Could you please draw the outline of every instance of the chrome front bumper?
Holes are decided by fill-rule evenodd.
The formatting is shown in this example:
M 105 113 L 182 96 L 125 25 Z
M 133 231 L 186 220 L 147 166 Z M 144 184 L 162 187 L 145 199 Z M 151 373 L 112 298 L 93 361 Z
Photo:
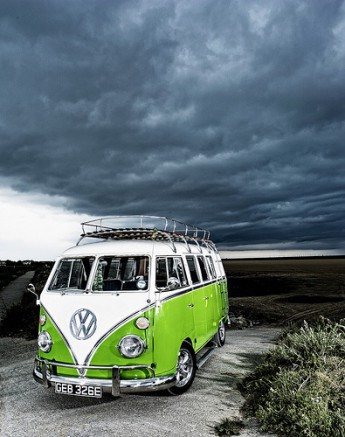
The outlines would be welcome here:
M 102 387 L 103 392 L 110 393 L 114 396 L 118 396 L 125 393 L 140 393 L 164 390 L 174 386 L 176 382 L 176 374 L 160 377 L 156 377 L 154 371 L 151 367 L 147 366 L 81 366 L 49 361 L 37 358 L 35 360 L 33 374 L 34 380 L 48 388 L 59 382 L 84 385 L 90 385 Z M 50 366 L 74 368 L 75 369 L 84 371 L 88 369 L 97 370 L 112 370 L 112 379 L 101 379 L 87 378 L 83 376 L 77 377 L 70 377 L 53 375 L 49 369 Z M 120 379 L 121 370 L 132 370 L 135 369 L 148 369 L 151 373 L 153 377 L 145 379 L 126 380 Z

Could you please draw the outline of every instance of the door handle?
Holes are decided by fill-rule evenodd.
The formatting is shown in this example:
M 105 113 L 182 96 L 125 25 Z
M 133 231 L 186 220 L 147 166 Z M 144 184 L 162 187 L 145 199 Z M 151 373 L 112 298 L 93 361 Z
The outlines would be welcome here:
M 186 306 L 189 308 L 193 308 L 194 306 L 194 304 L 190 304 Z
M 209 297 L 205 297 L 202 299 L 206 300 L 209 300 Z

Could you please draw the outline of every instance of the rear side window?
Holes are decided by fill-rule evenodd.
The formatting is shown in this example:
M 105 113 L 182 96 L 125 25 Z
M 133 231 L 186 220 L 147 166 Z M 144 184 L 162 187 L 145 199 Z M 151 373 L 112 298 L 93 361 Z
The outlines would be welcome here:
M 209 270 L 211 274 L 212 279 L 213 278 L 216 278 L 216 273 L 214 264 L 212 258 L 209 256 L 207 256 L 206 259 Z
M 202 280 L 205 281 L 209 279 L 208 276 L 206 269 L 204 257 L 200 256 L 197 257 L 197 258 L 201 273 L 202 277 Z
M 168 287 L 171 282 L 171 278 L 177 279 L 177 286 L 173 288 L 180 288 L 186 286 L 187 284 L 186 276 L 181 257 L 158 257 L 156 263 L 156 288 L 163 288 Z
M 192 281 L 193 284 L 201 282 L 198 275 L 194 256 L 186 256 L 186 258 Z

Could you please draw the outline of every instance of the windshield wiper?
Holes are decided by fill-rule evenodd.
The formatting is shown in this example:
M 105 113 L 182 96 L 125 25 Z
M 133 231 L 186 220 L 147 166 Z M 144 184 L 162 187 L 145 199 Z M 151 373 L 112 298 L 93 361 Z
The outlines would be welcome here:
M 75 292 L 82 293 L 86 291 L 78 288 L 63 287 L 65 288 L 61 288 L 53 290 L 47 290 L 50 291 L 60 292 L 61 295 L 64 295 L 69 293 L 70 292 Z

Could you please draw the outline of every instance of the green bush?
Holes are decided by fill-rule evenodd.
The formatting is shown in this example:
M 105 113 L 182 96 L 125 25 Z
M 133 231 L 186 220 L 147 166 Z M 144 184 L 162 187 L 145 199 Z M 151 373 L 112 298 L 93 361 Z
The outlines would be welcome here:
M 228 419 L 224 419 L 218 424 L 214 427 L 215 434 L 219 437 L 227 437 L 236 435 L 240 435 L 241 431 L 244 427 L 244 425 L 242 421 L 237 419 L 233 420 Z
M 322 318 L 316 326 L 310 326 L 305 322 L 303 327 L 284 334 L 275 348 L 266 355 L 261 365 L 257 367 L 253 374 L 247 377 L 241 385 L 242 391 L 246 398 L 244 412 L 252 414 L 257 417 L 262 431 L 270 431 L 281 435 L 318 437 L 323 436 L 345 437 L 345 327 L 343 323 L 332 323 Z

